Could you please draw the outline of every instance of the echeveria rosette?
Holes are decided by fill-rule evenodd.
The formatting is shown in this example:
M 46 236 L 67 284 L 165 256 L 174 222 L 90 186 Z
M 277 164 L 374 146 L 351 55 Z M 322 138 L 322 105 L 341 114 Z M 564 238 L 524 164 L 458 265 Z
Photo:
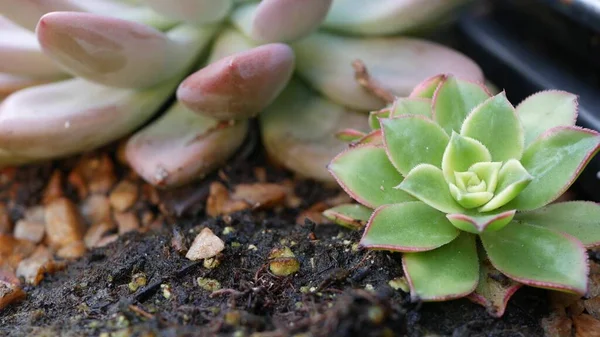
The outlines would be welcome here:
M 366 207 L 372 211 L 359 245 L 366 248 L 402 252 L 404 270 L 410 286 L 412 298 L 424 301 L 437 301 L 466 297 L 486 306 L 491 314 L 501 316 L 510 297 L 522 284 L 584 295 L 587 289 L 588 264 L 585 248 L 600 245 L 600 206 L 590 202 L 551 203 L 567 190 L 600 147 L 600 133 L 574 126 L 577 114 L 576 96 L 562 91 L 543 91 L 528 98 L 514 109 L 503 91 L 492 96 L 484 86 L 449 75 L 439 75 L 419 84 L 408 97 L 398 98 L 393 105 L 370 115 L 372 132 L 354 138 L 352 146 L 332 160 L 328 168 L 338 182 L 363 208 L 360 213 L 363 219 Z M 349 223 L 357 209 L 338 207 L 325 213 L 335 221 Z M 489 275 L 499 272 L 511 280 L 502 284 Z M 352 130 L 345 130 L 344 135 L 352 135 Z

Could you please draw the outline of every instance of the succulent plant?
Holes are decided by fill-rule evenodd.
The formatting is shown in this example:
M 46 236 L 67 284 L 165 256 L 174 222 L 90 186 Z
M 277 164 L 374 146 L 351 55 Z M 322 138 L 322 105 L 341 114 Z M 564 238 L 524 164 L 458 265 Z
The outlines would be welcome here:
M 45 0 L 0 0 L 0 56 L 0 95 L 6 96 L 0 106 L 0 166 L 17 165 L 62 157 L 93 149 L 126 137 L 125 154 L 129 163 L 147 182 L 164 187 L 178 186 L 206 175 L 227 160 L 244 141 L 250 119 L 258 116 L 264 144 L 271 159 L 303 176 L 333 182 L 324 166 L 345 145 L 331 135 L 340 128 L 367 128 L 366 112 L 384 107 L 386 102 L 371 94 L 354 80 L 353 60 L 361 59 L 377 82 L 395 95 L 405 95 L 422 78 L 442 72 L 451 72 L 473 80 L 483 81 L 482 72 L 474 62 L 448 47 L 418 38 L 397 36 L 405 32 L 415 33 L 439 22 L 468 1 L 406 0 L 367 1 L 363 0 L 264 0 L 260 2 L 235 0 Z M 176 91 L 177 102 L 169 100 Z
M 588 267 L 586 249 L 600 244 L 600 205 L 587 201 L 553 202 L 568 189 L 600 147 L 600 133 L 576 126 L 577 96 L 561 91 L 543 91 L 530 96 L 514 108 L 504 91 L 493 95 L 482 85 L 451 75 L 439 75 L 421 82 L 407 97 L 397 98 L 391 107 L 370 114 L 372 131 L 367 134 L 352 130 L 344 130 L 339 135 L 352 140 L 350 147 L 335 157 L 329 164 L 329 170 L 339 183 L 360 205 L 342 205 L 324 212 L 326 216 L 347 227 L 358 228 L 367 223 L 359 246 L 369 249 L 402 252 L 402 263 L 412 299 L 423 301 L 442 301 L 466 296 L 487 307 L 492 315 L 501 316 L 511 295 L 522 285 L 551 289 L 583 295 L 587 290 Z

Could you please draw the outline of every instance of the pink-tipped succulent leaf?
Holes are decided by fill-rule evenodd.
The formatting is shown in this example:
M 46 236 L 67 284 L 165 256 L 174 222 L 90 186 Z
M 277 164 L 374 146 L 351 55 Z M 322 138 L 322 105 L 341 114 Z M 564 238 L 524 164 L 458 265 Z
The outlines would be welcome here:
M 198 51 L 199 40 L 204 39 L 205 30 L 184 26 L 174 28 L 165 34 L 147 25 L 95 14 L 67 12 L 54 12 L 45 15 L 40 19 L 36 32 L 42 49 L 70 73 L 104 85 L 127 88 L 149 87 L 157 84 L 178 74 L 195 58 Z
M 177 92 L 178 99 L 191 110 L 201 114 L 222 120 L 248 118 L 256 115 L 272 102 L 285 86 L 291 77 L 294 65 L 294 56 L 292 51 L 287 45 L 275 43 L 258 47 L 226 57 L 201 69 L 182 82 Z

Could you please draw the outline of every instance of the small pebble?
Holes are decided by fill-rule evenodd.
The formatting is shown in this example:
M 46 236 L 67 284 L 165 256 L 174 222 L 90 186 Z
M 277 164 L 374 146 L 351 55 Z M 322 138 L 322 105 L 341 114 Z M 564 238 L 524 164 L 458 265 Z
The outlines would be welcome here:
M 210 258 L 215 256 L 219 253 L 224 250 L 225 246 L 224 242 L 212 232 L 213 231 L 206 227 L 201 230 L 201 231 L 195 238 L 191 246 L 186 255 L 186 258 L 193 261 L 197 260 Z

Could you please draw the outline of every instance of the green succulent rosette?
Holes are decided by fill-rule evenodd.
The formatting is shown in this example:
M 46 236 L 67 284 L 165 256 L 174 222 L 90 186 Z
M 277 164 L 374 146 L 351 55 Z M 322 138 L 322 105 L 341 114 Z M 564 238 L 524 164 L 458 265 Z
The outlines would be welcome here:
M 600 244 L 600 208 L 596 203 L 581 201 L 554 203 L 572 184 L 600 147 L 600 133 L 575 126 L 577 114 L 577 96 L 563 91 L 544 91 L 530 96 L 514 108 L 503 92 L 493 95 L 482 85 L 448 75 L 441 75 L 426 80 L 415 88 L 409 97 L 398 98 L 392 106 L 370 113 L 371 134 L 362 134 L 346 130 L 340 133 L 340 137 L 353 141 L 351 146 L 332 160 L 328 167 L 342 188 L 360 204 L 351 209 L 345 205 L 326 211 L 325 216 L 343 224 L 367 223 L 359 245 L 366 248 L 402 252 L 404 270 L 413 300 L 438 301 L 466 297 L 484 305 L 496 316 L 502 315 L 509 298 L 522 284 L 583 295 L 587 292 L 588 267 L 586 248 Z M 493 273 L 501 274 L 507 282 L 499 282 Z

